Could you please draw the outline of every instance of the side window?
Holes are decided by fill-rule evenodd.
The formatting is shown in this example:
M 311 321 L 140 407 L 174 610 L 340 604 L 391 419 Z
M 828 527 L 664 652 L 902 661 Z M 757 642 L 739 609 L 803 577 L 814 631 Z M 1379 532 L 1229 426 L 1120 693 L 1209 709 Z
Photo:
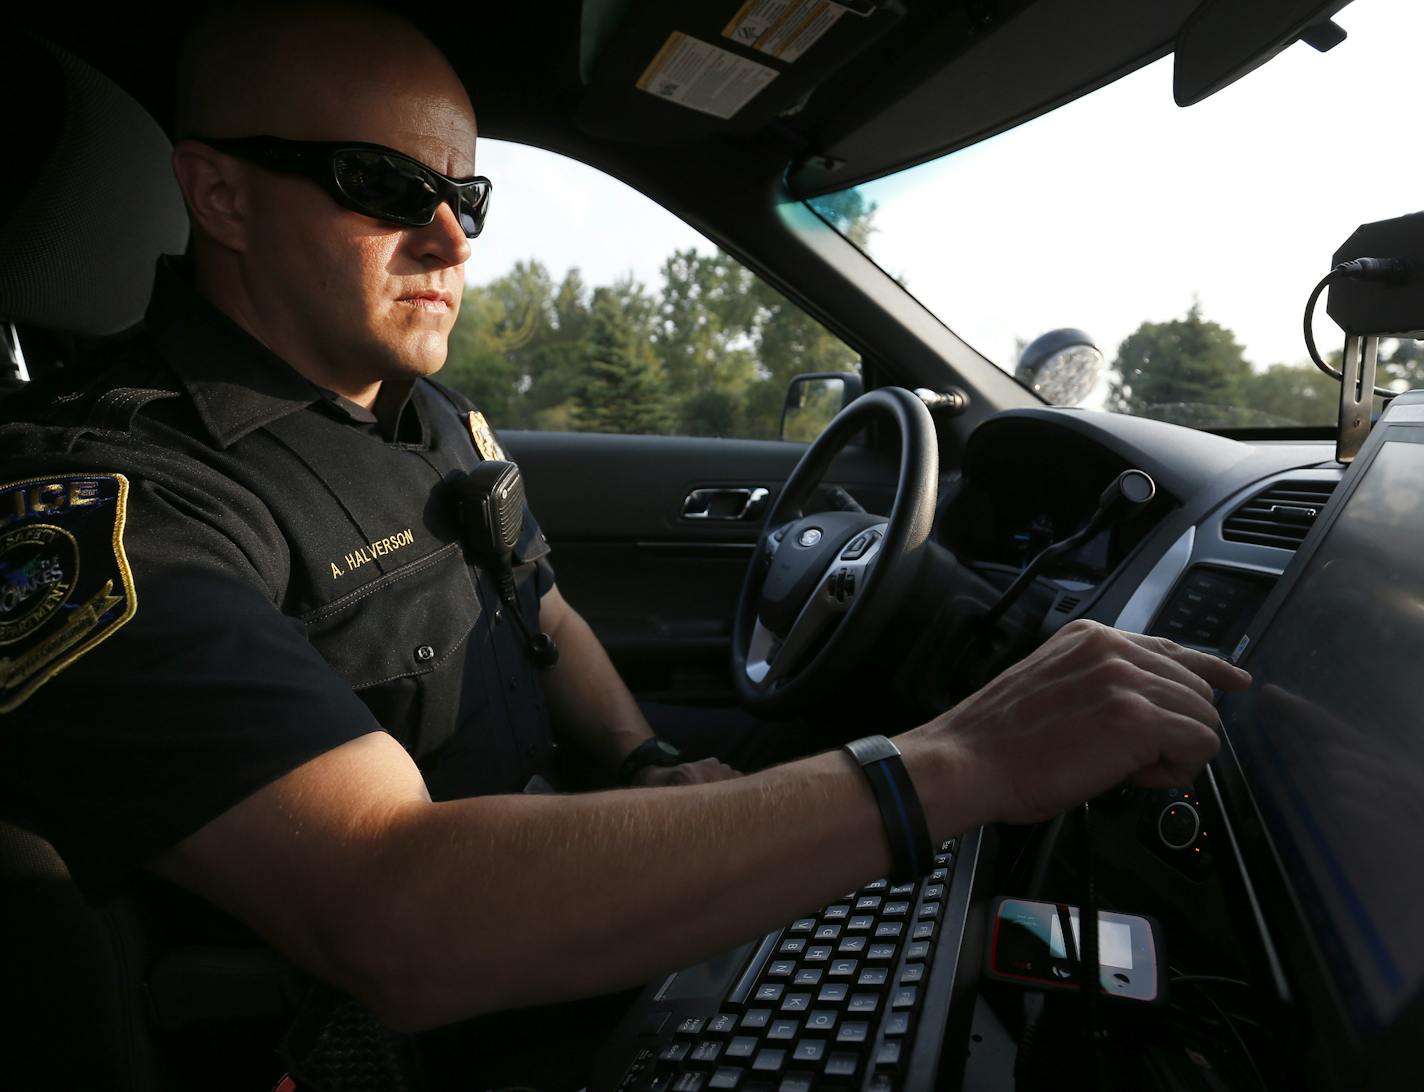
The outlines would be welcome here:
M 476 168 L 494 181 L 490 217 L 466 267 L 466 285 L 446 364 L 438 378 L 472 398 L 499 428 L 775 439 L 789 380 L 801 372 L 860 371 L 858 356 L 820 324 L 664 209 L 622 183 L 565 156 L 481 137 Z

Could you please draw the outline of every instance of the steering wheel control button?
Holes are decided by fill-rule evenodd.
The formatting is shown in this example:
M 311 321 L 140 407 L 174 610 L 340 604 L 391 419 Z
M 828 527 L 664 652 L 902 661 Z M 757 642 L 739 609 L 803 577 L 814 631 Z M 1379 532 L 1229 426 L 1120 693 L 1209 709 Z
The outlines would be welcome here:
M 1173 850 L 1184 850 L 1191 847 L 1196 840 L 1201 826 L 1199 814 L 1191 804 L 1184 802 L 1175 802 L 1165 806 L 1158 819 L 1158 833 L 1164 845 Z
M 840 556 L 842 561 L 852 561 L 861 559 L 880 537 L 880 532 L 872 529 L 863 532 L 854 537 L 846 546 Z
M 798 544 L 802 547 L 809 548 L 818 544 L 821 540 L 822 536 L 822 531 L 818 528 L 814 527 L 810 527 L 803 530 L 798 537 Z

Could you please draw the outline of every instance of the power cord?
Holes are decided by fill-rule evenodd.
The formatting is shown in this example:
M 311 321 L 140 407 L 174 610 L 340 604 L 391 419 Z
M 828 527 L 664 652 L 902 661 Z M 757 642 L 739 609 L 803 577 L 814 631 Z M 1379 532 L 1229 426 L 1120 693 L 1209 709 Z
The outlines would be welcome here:
M 1096 1088 L 1102 1092 L 1107 1092 L 1113 1085 L 1109 1078 L 1106 1054 L 1106 1033 L 1101 1023 L 1100 1006 L 1100 969 L 1097 904 L 1090 804 L 1084 800 L 1080 811 L 1083 845 L 1083 898 L 1080 913 L 1080 986 L 1085 1005 L 1085 1017 L 1095 1070 Z
M 1401 283 L 1409 278 L 1411 271 L 1408 261 L 1398 258 L 1362 257 L 1338 264 L 1312 289 L 1305 309 L 1303 323 L 1304 338 L 1311 361 L 1323 372 L 1338 382 L 1344 382 L 1342 373 L 1323 360 L 1316 345 L 1313 330 L 1314 315 L 1320 294 L 1336 279 L 1345 278 L 1393 283 Z M 1377 386 L 1372 387 L 1374 395 L 1388 399 L 1394 398 L 1399 392 Z

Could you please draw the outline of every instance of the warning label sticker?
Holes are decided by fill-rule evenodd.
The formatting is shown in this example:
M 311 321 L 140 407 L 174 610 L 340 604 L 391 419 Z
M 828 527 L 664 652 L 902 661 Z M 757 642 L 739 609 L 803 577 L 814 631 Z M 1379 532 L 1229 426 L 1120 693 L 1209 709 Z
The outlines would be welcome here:
M 845 12 L 846 8 L 832 0 L 748 0 L 723 30 L 723 36 L 788 63 L 794 62 L 830 30 Z
M 724 119 L 731 118 L 777 76 L 775 69 L 679 32 L 673 32 L 635 85 L 640 89 L 672 102 Z

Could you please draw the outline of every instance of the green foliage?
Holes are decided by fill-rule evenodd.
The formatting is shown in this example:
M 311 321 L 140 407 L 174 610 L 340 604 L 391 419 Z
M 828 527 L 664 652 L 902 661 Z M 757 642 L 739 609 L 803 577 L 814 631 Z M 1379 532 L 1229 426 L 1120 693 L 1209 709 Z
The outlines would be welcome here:
M 1340 385 L 1311 363 L 1276 363 L 1261 371 L 1253 370 L 1231 331 L 1203 317 L 1199 304 L 1194 304 L 1185 317 L 1163 323 L 1145 322 L 1121 344 L 1110 380 L 1107 408 L 1196 427 L 1332 425 L 1337 419 Z M 1398 390 L 1424 386 L 1424 343 L 1386 338 L 1380 346 L 1376 384 Z M 1328 358 L 1337 369 L 1341 366 L 1338 351 Z
M 795 374 L 813 371 L 860 371 L 859 359 L 845 344 L 727 254 L 676 250 L 664 261 L 656 294 L 629 277 L 591 290 L 575 267 L 557 283 L 539 261 L 518 262 L 510 272 L 481 288 L 466 288 L 441 379 L 477 401 L 498 427 L 776 438 L 787 384 Z M 857 197 L 840 210 L 848 231 L 868 232 L 873 209 Z

